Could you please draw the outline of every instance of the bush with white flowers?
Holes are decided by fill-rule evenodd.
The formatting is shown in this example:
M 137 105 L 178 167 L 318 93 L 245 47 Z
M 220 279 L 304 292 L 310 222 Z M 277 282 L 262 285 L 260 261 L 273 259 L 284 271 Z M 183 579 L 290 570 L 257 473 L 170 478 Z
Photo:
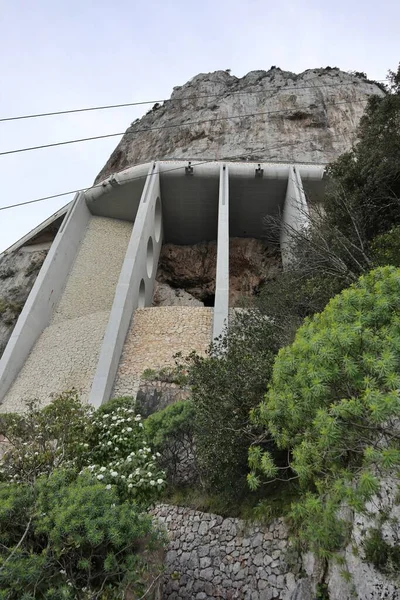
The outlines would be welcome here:
M 86 442 L 82 442 L 83 459 L 89 463 L 86 468 L 95 476 L 97 480 L 105 484 L 106 488 L 116 487 L 121 497 L 128 498 L 133 498 L 138 502 L 148 504 L 155 499 L 165 484 L 165 474 L 160 469 L 157 464 L 158 453 L 155 454 L 146 442 L 141 415 L 137 414 L 130 400 L 113 402 L 96 412 L 92 419 L 91 428 Z
M 164 486 L 164 473 L 156 466 L 157 459 L 146 440 L 141 416 L 135 412 L 132 400 L 122 399 L 111 401 L 96 411 L 82 405 L 74 391 L 62 395 L 42 410 L 32 402 L 23 415 L 0 415 L 0 434 L 4 438 L 3 456 L 0 474 L 0 600 L 54 600 L 62 598 L 66 600 L 117 600 L 122 598 L 142 596 L 154 577 L 159 575 L 161 567 L 159 550 L 164 546 L 164 538 L 145 512 Z

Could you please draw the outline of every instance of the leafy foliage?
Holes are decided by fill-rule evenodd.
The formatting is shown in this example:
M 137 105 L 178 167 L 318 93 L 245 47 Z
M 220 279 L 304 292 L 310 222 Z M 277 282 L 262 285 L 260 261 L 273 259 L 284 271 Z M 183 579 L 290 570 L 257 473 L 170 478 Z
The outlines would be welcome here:
M 327 220 L 344 234 L 353 237 L 353 223 L 357 223 L 359 240 L 362 244 L 398 224 L 400 217 L 400 131 L 398 126 L 400 115 L 400 95 L 395 85 L 394 92 L 383 97 L 373 96 L 369 99 L 368 105 L 359 127 L 359 142 L 352 151 L 344 154 L 328 168 L 328 174 L 332 183 L 324 206 Z M 338 211 L 338 203 L 332 200 L 339 197 L 343 199 L 342 208 Z
M 158 370 L 147 368 L 142 374 L 142 380 L 149 381 L 158 381 L 170 383 L 174 383 L 178 385 L 183 386 L 187 383 L 187 375 L 182 365 L 176 365 L 175 367 L 167 366 L 163 367 Z
M 0 555 L 0 598 L 11 600 L 25 598 L 68 599 L 121 598 L 121 593 L 128 588 L 142 590 L 143 574 L 146 567 L 144 551 L 149 552 L 157 541 L 157 535 L 152 528 L 151 519 L 139 513 L 135 505 L 127 502 L 121 502 L 115 490 L 105 491 L 103 486 L 87 473 L 76 478 L 67 472 L 57 468 L 49 477 L 42 476 L 37 480 L 34 489 L 24 484 L 1 484 L 0 531 L 2 542 L 7 541 L 8 548 L 14 548 L 6 557 L 3 546 Z
M 187 361 L 189 381 L 191 385 L 194 416 L 194 428 L 197 462 L 203 484 L 211 492 L 235 497 L 246 490 L 247 456 L 247 448 L 256 435 L 256 429 L 249 421 L 249 411 L 259 403 L 269 379 L 276 347 L 273 324 L 258 311 L 239 311 L 227 335 L 214 344 L 207 356 L 203 357 L 193 354 Z
M 364 542 L 364 548 L 366 560 L 371 563 L 380 571 L 387 574 L 393 574 L 398 575 L 400 571 L 400 545 L 390 545 L 384 540 L 381 529 L 377 528 L 373 528 L 368 531 L 368 534 Z
M 74 390 L 59 395 L 52 403 L 44 408 L 40 408 L 38 403 L 32 402 L 28 404 L 28 410 L 23 414 L 12 413 L 0 415 L 0 432 L 8 441 L 8 449 L 3 459 L 1 470 L 2 478 L 6 480 L 22 481 L 28 483 L 34 483 L 37 477 L 43 474 L 50 474 L 55 468 L 67 466 L 81 457 L 84 449 L 83 444 L 77 444 L 77 440 L 81 440 L 86 436 L 90 422 L 91 412 L 90 408 L 81 404 Z
M 312 548 L 322 553 L 337 547 L 342 535 L 342 526 L 334 515 L 341 502 L 357 510 L 362 510 L 365 502 L 380 489 L 376 474 L 400 466 L 400 445 L 396 425 L 400 412 L 399 390 L 400 380 L 400 270 L 393 267 L 383 267 L 375 270 L 331 300 L 323 312 L 305 320 L 304 324 L 298 331 L 292 345 L 280 350 L 274 365 L 272 379 L 268 392 L 255 417 L 272 435 L 279 448 L 290 450 L 291 456 L 291 468 L 307 492 L 306 496 L 293 511 L 293 517 L 299 528 L 300 538 Z M 248 457 L 254 472 L 249 481 L 258 483 L 258 472 L 268 477 L 274 474 L 272 456 L 253 449 Z M 356 475 L 357 485 L 352 484 Z
M 135 413 L 131 398 L 123 398 L 111 401 L 93 415 L 90 425 L 86 433 L 86 442 L 81 442 L 83 453 L 81 464 L 86 465 L 88 469 L 95 477 L 109 488 L 115 484 L 122 498 L 133 498 L 145 506 L 152 502 L 157 496 L 165 483 L 164 474 L 157 465 L 157 457 L 149 446 L 146 441 L 141 415 Z
M 378 266 L 392 265 L 400 268 L 400 226 L 396 226 L 387 232 L 376 237 L 371 243 L 371 248 L 374 264 Z
M 193 403 L 189 400 L 182 400 L 174 403 L 159 411 L 154 413 L 148 417 L 144 423 L 146 436 L 153 448 L 157 453 L 161 467 L 165 469 L 168 482 L 174 485 L 179 479 L 179 466 L 186 461 L 190 460 L 193 470 L 192 479 L 196 479 L 194 440 L 194 410 Z
M 381 97 L 375 96 L 371 97 L 359 126 L 358 135 L 359 140 L 352 150 L 339 157 L 327 170 L 327 189 L 321 204 L 310 204 L 312 210 L 305 216 L 310 224 L 309 228 L 298 230 L 283 223 L 281 218 L 271 217 L 265 220 L 273 236 L 278 238 L 283 226 L 292 247 L 293 262 L 288 270 L 263 289 L 258 300 L 260 310 L 273 317 L 276 323 L 281 329 L 281 339 L 284 344 L 291 342 L 295 331 L 305 317 L 322 310 L 330 298 L 356 281 L 360 275 L 366 274 L 375 266 L 390 264 L 396 265 L 396 227 L 400 225 L 400 130 L 398 125 L 400 117 L 399 71 L 390 74 L 390 92 Z M 390 231 L 390 238 L 374 239 Z
M 0 431 L 6 437 L 8 446 L 4 457 L 0 487 L 0 599 L 14 600 L 43 598 L 47 599 L 111 600 L 124 597 L 125 592 L 141 594 L 149 577 L 160 561 L 154 553 L 163 540 L 143 511 L 157 496 L 164 483 L 163 475 L 156 465 L 156 458 L 146 442 L 141 417 L 136 415 L 130 399 L 117 399 L 95 412 L 81 405 L 75 393 L 70 392 L 62 395 L 42 410 L 32 403 L 23 415 L 2 415 L 0 422 Z

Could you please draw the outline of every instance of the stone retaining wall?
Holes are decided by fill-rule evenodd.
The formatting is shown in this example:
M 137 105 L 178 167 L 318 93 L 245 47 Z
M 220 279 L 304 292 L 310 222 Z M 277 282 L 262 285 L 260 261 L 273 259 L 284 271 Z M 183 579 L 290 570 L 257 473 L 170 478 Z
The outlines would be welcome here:
M 140 308 L 135 311 L 130 328 L 126 338 L 114 386 L 113 396 L 136 396 L 141 376 L 146 369 L 158 370 L 165 366 L 175 366 L 174 355 L 180 351 L 184 357 L 194 350 L 203 354 L 211 343 L 213 309 L 204 307 L 170 306 L 168 307 L 158 307 Z
M 269 600 L 274 599 L 289 600 L 295 594 L 296 582 L 300 568 L 300 561 L 293 552 L 289 552 L 288 534 L 282 520 L 275 520 L 268 526 L 264 527 L 258 524 L 247 524 L 244 520 L 228 518 L 170 505 L 158 505 L 152 513 L 166 528 L 170 539 L 166 559 L 166 572 L 163 599 L 168 600 L 209 600 L 217 598 L 228 600 L 238 599 L 249 600 Z

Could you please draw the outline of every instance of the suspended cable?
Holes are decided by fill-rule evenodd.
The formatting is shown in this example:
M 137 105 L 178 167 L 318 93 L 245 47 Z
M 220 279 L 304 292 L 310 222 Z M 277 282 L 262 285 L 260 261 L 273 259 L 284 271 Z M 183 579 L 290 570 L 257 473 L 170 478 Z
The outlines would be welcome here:
M 271 90 L 291 90 L 313 89 L 329 87 L 336 87 L 345 85 L 349 85 L 349 82 L 342 82 L 340 83 L 325 84 L 317 86 L 313 85 L 297 86 L 286 86 L 282 85 L 269 87 L 268 90 L 229 91 L 223 94 L 208 94 L 192 96 L 184 96 L 180 98 L 162 99 L 150 100 L 107 105 L 103 105 L 74 109 L 35 113 L 0 118 L 0 122 L 13 121 L 25 119 L 31 119 L 68 114 L 114 109 L 138 106 L 150 104 L 169 102 L 180 102 L 193 99 L 214 98 L 222 97 L 232 95 L 262 94 Z M 308 81 L 318 79 L 319 76 L 306 80 Z M 386 80 L 375 80 L 378 84 Z
M 8 155 L 36 150 L 84 142 L 109 138 L 126 135 L 136 135 L 141 132 L 154 131 L 184 127 L 195 125 L 218 122 L 237 119 L 241 119 L 272 114 L 296 112 L 310 108 L 306 107 L 295 107 L 291 109 L 281 109 L 270 111 L 266 111 L 230 116 L 194 121 L 189 121 L 185 123 L 170 124 L 159 126 L 141 128 L 132 132 L 128 131 L 76 139 L 35 146 L 0 152 L 0 156 Z M 351 100 L 339 102 L 334 102 L 329 104 L 325 104 L 325 108 L 332 106 L 351 104 L 368 101 L 367 99 L 359 100 Z
M 297 141 L 285 143 L 270 147 L 262 147 L 245 154 L 241 153 L 236 155 L 224 157 L 217 159 L 204 160 L 196 163 L 192 163 L 191 167 L 212 163 L 232 160 L 248 156 L 251 157 L 256 153 L 274 150 L 289 146 L 298 146 L 304 143 L 307 143 L 307 140 L 300 142 Z M 0 207 L 0 211 L 6 210 L 22 206 L 62 197 L 69 195 L 91 190 L 99 187 L 103 187 L 103 182 L 99 183 L 86 188 L 81 188 L 67 191 L 62 193 L 45 196 L 23 202 Z M 125 183 L 140 179 L 145 179 L 149 174 L 145 174 L 127 179 L 123 182 Z M 184 165 L 163 170 L 163 174 L 178 170 L 185 169 Z M 261 159 L 257 154 L 255 160 L 264 163 L 272 159 L 264 157 Z M 177 160 L 187 161 L 190 159 L 172 159 Z M 159 172 L 155 172 L 150 174 L 155 176 Z M 331 137 L 344 137 L 341 135 Z M 287 162 L 293 163 L 293 161 L 288 160 Z

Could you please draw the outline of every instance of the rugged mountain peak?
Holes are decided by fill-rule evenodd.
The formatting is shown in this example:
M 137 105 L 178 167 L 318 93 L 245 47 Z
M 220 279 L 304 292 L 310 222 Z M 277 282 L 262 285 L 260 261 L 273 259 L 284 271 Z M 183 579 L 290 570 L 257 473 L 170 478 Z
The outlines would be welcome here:
M 133 122 L 96 179 L 100 181 L 111 174 L 132 166 L 155 159 L 221 159 L 328 163 L 350 148 L 356 138 L 356 130 L 369 96 L 385 94 L 377 84 L 365 78 L 362 73 L 348 73 L 332 67 L 310 69 L 297 74 L 272 66 L 268 71 L 255 70 L 240 78 L 230 74 L 229 70 L 198 74 L 182 86 L 174 87 L 170 100 L 153 106 L 144 117 Z

